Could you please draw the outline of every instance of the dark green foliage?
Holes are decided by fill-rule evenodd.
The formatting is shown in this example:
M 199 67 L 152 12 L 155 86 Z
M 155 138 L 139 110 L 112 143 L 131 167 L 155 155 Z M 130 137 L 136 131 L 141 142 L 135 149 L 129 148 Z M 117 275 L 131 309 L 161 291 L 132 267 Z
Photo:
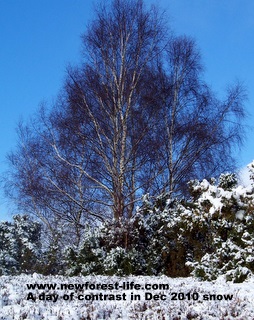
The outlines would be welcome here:
M 61 248 L 59 247 L 58 243 L 54 241 L 54 242 L 50 243 L 50 245 L 43 252 L 41 261 L 39 263 L 36 271 L 42 274 L 47 275 L 51 275 L 62 274 L 63 272 L 63 261 L 61 252 Z
M 38 222 L 34 222 L 26 215 L 17 215 L 13 217 L 13 222 L 0 222 L 0 274 L 17 274 L 23 272 L 31 272 L 35 271 L 40 257 L 41 251 L 40 235 L 41 231 L 41 226 Z
M 85 233 L 83 245 L 76 251 L 69 255 L 69 259 L 71 274 L 88 274 L 93 273 L 110 275 L 114 274 L 121 275 L 135 274 L 154 275 L 164 274 L 173 277 L 181 277 L 193 275 L 204 280 L 214 280 L 220 275 L 225 275 L 227 279 L 237 282 L 245 280 L 249 274 L 254 273 L 254 228 L 253 201 L 254 197 L 253 190 L 244 188 L 236 185 L 236 176 L 232 174 L 223 174 L 220 178 L 217 186 L 214 180 L 192 181 L 188 184 L 193 198 L 186 200 L 171 199 L 168 194 L 163 194 L 152 201 L 147 194 L 143 199 L 143 205 L 130 220 L 113 221 L 104 223 L 100 228 L 90 229 Z
M 143 206 L 131 220 L 106 223 L 91 236 L 91 229 L 87 232 L 84 242 L 78 252 L 69 251 L 69 265 L 70 269 L 69 274 L 75 275 L 82 274 L 99 273 L 109 275 L 115 274 L 122 275 L 134 274 L 153 275 L 165 274 L 169 276 L 190 276 L 190 269 L 185 263 L 190 256 L 201 257 L 203 251 L 209 249 L 209 244 L 211 240 L 208 236 L 208 232 L 207 227 L 200 228 L 198 222 L 194 227 L 190 227 L 190 222 L 191 212 L 177 201 L 172 201 L 166 196 L 161 196 L 155 200 L 155 205 L 151 206 L 151 202 L 146 200 Z
M 235 173 L 224 173 L 226 174 L 221 174 L 219 180 L 219 187 L 223 188 L 225 190 L 232 190 L 232 188 L 236 187 L 238 182 L 237 177 Z

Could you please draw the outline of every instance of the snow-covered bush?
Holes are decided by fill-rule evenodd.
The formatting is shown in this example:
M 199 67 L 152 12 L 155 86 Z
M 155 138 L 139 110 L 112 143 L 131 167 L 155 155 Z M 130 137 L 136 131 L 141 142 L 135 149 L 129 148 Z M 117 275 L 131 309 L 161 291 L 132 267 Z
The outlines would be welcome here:
M 220 275 L 226 275 L 226 278 L 235 282 L 241 282 L 254 272 L 254 197 L 253 188 L 244 188 L 241 186 L 236 186 L 235 181 L 229 176 L 223 175 L 218 186 L 212 185 L 205 180 L 199 183 L 191 184 L 195 195 L 195 200 L 192 204 L 200 217 L 203 224 L 208 226 L 211 241 L 211 252 L 205 252 L 201 258 L 187 262 L 187 265 L 193 269 L 192 274 L 206 280 L 211 280 L 215 279 Z M 199 196 L 196 198 L 197 190 L 199 191 Z
M 199 181 L 195 180 L 189 183 L 191 199 L 173 199 L 167 194 L 161 195 L 155 199 L 151 199 L 148 194 L 143 197 L 143 204 L 132 218 L 128 220 L 112 221 L 103 223 L 100 227 L 94 229 L 88 228 L 84 234 L 84 239 L 78 250 L 70 249 L 67 258 L 68 265 L 67 273 L 74 275 L 81 274 L 130 275 L 157 275 L 164 274 L 172 277 L 193 275 L 205 280 L 214 280 L 220 275 L 226 275 L 226 279 L 238 282 L 245 280 L 254 270 L 254 199 L 253 188 L 245 188 L 237 185 L 236 175 L 227 173 L 221 175 L 217 185 L 215 179 Z
M 221 174 L 219 178 L 219 185 L 217 185 L 225 190 L 232 190 L 232 188 L 236 187 L 238 183 L 237 176 L 235 173 L 224 173 L 226 174 Z
M 41 250 L 41 224 L 32 221 L 28 216 L 15 216 L 12 222 L 0 222 L 0 274 L 17 274 L 23 272 L 38 272 L 44 274 L 88 275 L 166 275 L 172 277 L 184 277 L 192 275 L 204 280 L 213 280 L 221 275 L 225 275 L 227 280 L 238 282 L 243 281 L 254 272 L 254 186 L 246 188 L 237 185 L 236 175 L 227 173 L 221 175 L 217 184 L 215 179 L 199 181 L 195 180 L 189 182 L 190 199 L 174 199 L 168 194 L 163 194 L 151 199 L 148 194 L 143 197 L 143 203 L 131 219 L 124 219 L 116 221 L 107 221 L 96 227 L 87 226 L 83 231 L 83 236 L 78 247 L 70 243 L 69 247 L 63 250 L 64 246 L 60 245 L 62 238 L 61 232 L 57 229 L 55 237 L 46 247 Z M 254 176 L 254 164 L 249 165 L 251 178 Z
M 13 222 L 0 222 L 0 275 L 13 274 L 17 274 L 23 272 L 31 272 L 35 270 L 38 265 L 39 258 L 41 253 L 40 249 L 41 249 L 40 237 L 41 227 L 39 223 L 31 221 L 27 215 L 17 215 L 13 217 Z
M 83 240 L 78 248 L 74 248 L 70 246 L 66 249 L 65 254 L 65 259 L 66 267 L 65 274 L 72 276 L 82 274 L 82 275 L 97 274 L 103 274 L 103 269 L 102 271 L 101 263 L 104 257 L 103 251 L 104 249 L 100 247 L 99 240 L 100 231 L 98 227 L 93 229 L 87 226 L 84 232 Z
M 68 275 L 88 274 L 123 275 L 135 274 L 136 275 L 156 275 L 165 274 L 169 276 L 188 276 L 190 273 L 189 267 L 185 265 L 186 258 L 191 255 L 189 244 L 191 242 L 197 256 L 206 249 L 199 239 L 207 237 L 207 230 L 200 230 L 197 235 L 189 226 L 189 222 L 191 215 L 191 211 L 187 209 L 178 201 L 171 201 L 168 195 L 162 195 L 153 201 L 147 195 L 143 205 L 130 220 L 126 220 L 109 222 L 104 223 L 100 228 L 86 230 L 83 242 L 78 250 L 69 249 L 67 255 Z
M 135 248 L 138 238 L 138 229 L 133 226 L 133 220 L 127 221 L 109 221 L 94 229 L 87 227 L 85 231 L 83 240 L 80 246 L 76 251 L 74 248 L 68 248 L 66 252 L 66 260 L 67 268 L 66 273 L 69 275 L 76 275 L 80 274 L 85 275 L 95 274 L 116 275 L 124 275 L 142 273 L 144 272 L 138 272 L 142 259 L 142 254 L 137 250 Z
M 250 178 L 253 182 L 254 184 L 254 161 L 247 166 L 249 170 L 250 174 Z
M 59 244 L 57 235 L 54 239 L 50 239 L 50 242 L 44 247 L 42 253 L 41 257 L 41 261 L 38 262 L 38 265 L 37 272 L 42 274 L 45 275 L 52 275 L 63 274 L 64 265 L 63 252 L 62 248 Z M 58 236 L 61 237 L 61 235 Z

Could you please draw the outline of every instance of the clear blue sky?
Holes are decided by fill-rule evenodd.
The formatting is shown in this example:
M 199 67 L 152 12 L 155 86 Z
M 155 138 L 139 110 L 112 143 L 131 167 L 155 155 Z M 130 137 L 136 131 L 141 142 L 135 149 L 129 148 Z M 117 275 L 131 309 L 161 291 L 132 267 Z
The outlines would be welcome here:
M 0 155 L 0 174 L 6 170 L 6 154 L 15 147 L 17 139 L 15 128 L 20 118 L 26 119 L 35 113 L 40 102 L 44 100 L 51 101 L 58 92 L 62 84 L 67 64 L 80 62 L 80 35 L 85 31 L 87 23 L 93 16 L 94 1 L 90 0 L 0 0 Z M 209 84 L 221 95 L 226 86 L 237 78 L 241 80 L 246 84 L 249 94 L 249 100 L 246 105 L 249 115 L 246 124 L 252 125 L 253 121 L 254 91 L 254 0 L 161 0 L 157 1 L 145 0 L 148 4 L 156 2 L 167 11 L 169 18 L 169 23 L 177 35 L 185 34 L 194 37 L 200 49 L 205 67 L 205 77 Z M 244 166 L 254 160 L 254 143 L 253 136 L 250 130 L 244 148 L 238 156 L 239 166 Z M 0 219 L 6 219 L 8 212 L 8 201 L 0 196 Z

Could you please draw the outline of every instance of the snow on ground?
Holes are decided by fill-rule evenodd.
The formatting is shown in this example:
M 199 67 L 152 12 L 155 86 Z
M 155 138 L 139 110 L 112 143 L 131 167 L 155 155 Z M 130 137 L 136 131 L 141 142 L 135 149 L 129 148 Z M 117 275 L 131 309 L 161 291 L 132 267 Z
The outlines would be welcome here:
M 222 278 L 212 282 L 201 282 L 193 278 L 187 278 L 149 277 L 140 276 L 132 277 L 119 277 L 93 276 L 81 277 L 45 276 L 36 274 L 32 275 L 8 276 L 0 277 L 0 320 L 19 319 L 39 320 L 40 319 L 53 320 L 124 319 L 122 320 L 135 319 L 154 320 L 158 319 L 165 320 L 202 319 L 207 320 L 211 319 L 222 320 L 231 319 L 254 320 L 254 277 L 241 284 L 228 283 Z

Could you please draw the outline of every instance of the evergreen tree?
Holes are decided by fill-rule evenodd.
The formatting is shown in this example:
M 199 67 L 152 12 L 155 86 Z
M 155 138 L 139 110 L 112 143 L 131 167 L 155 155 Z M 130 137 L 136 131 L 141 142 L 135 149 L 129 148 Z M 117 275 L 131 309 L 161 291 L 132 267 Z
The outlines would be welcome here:
M 17 274 L 23 272 L 31 272 L 35 271 L 38 266 L 40 262 L 41 252 L 41 225 L 37 222 L 32 221 L 27 215 L 17 215 L 13 217 L 13 222 L 0 222 L 0 274 Z

